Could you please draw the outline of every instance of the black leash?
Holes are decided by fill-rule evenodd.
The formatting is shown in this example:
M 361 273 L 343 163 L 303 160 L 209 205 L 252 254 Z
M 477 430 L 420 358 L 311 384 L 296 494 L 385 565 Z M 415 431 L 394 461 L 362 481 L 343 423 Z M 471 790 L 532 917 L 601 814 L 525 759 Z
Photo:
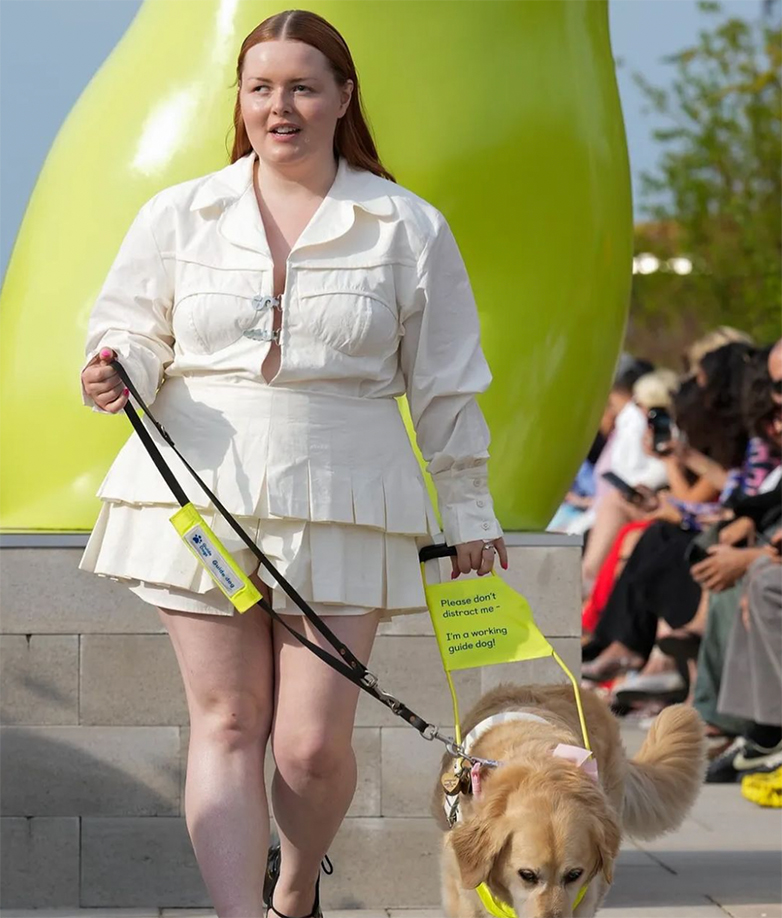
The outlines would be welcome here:
M 395 714 L 411 725 L 427 740 L 440 740 L 455 756 L 463 753 L 448 737 L 441 736 L 435 726 L 428 723 L 397 699 L 379 688 L 377 678 L 331 630 L 288 581 L 282 576 L 205 483 L 179 450 L 163 426 L 157 421 L 144 402 L 120 361 L 114 360 L 111 364 L 135 400 L 165 441 L 173 450 L 231 527 L 265 567 L 311 623 L 337 652 L 339 657 L 334 656 L 288 625 L 262 596 L 256 604 L 260 607 L 323 662 L 390 709 Z M 128 399 L 124 409 L 129 420 L 178 503 L 183 507 L 191 502 L 170 469 L 139 415 Z M 452 546 L 432 545 L 421 550 L 421 561 L 456 553 Z

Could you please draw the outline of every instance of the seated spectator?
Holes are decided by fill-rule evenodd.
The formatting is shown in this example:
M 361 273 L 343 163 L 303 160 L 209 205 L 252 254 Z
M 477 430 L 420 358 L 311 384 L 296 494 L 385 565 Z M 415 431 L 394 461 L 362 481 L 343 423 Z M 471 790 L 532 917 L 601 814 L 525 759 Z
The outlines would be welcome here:
M 647 425 L 646 413 L 633 401 L 633 387 L 638 380 L 653 369 L 649 362 L 637 360 L 615 378 L 609 397 L 606 412 L 613 421 L 611 432 L 595 467 L 596 490 L 592 507 L 573 525 L 568 528 L 569 533 L 583 533 L 592 527 L 603 502 L 612 489 L 602 478 L 603 473 L 610 471 L 631 485 L 644 484 L 655 489 L 664 482 L 664 468 L 659 460 L 646 454 L 643 449 L 643 438 Z
M 761 771 L 773 771 L 782 764 L 782 557 L 778 552 L 774 558 L 765 557 L 755 561 L 749 571 L 740 614 L 735 617 L 727 645 L 717 705 L 718 713 L 745 720 L 745 726 L 734 742 L 710 763 L 706 778 L 709 783 L 732 783 L 745 774 Z M 782 530 L 774 538 L 774 544 L 782 549 Z
M 686 546 L 699 528 L 698 514 L 713 512 L 713 507 L 702 507 L 717 499 L 728 483 L 728 466 L 741 464 L 746 457 L 748 420 L 741 415 L 742 397 L 751 349 L 742 344 L 734 344 L 702 357 L 697 376 L 688 378 L 674 397 L 674 411 L 678 433 L 674 438 L 672 449 L 663 444 L 658 445 L 669 482 L 669 491 L 659 496 L 640 486 L 644 501 L 638 505 L 628 502 L 617 491 L 607 498 L 606 517 L 624 521 L 621 547 L 607 549 L 616 569 L 614 575 L 604 572 L 596 601 L 585 608 L 587 631 L 593 632 L 622 566 L 647 528 L 655 521 L 665 521 L 687 530 L 681 538 Z M 654 452 L 651 435 L 648 429 L 644 436 L 644 447 L 650 454 Z M 592 557 L 588 546 L 582 563 L 588 576 Z M 755 360 L 766 377 L 765 360 L 760 354 Z M 603 549 L 598 530 L 596 554 Z M 584 584 L 585 591 L 589 586 L 588 578 Z
M 692 575 L 684 554 L 697 532 L 696 528 L 657 521 L 645 531 L 613 590 L 590 643 L 584 650 L 584 659 L 593 661 L 583 669 L 584 676 L 600 681 L 610 678 L 629 668 L 636 669 L 648 659 L 657 636 L 660 616 L 674 629 L 680 629 L 693 620 L 701 602 L 701 577 L 730 576 L 732 570 L 736 579 L 743 574 L 752 558 L 742 550 L 722 545 L 710 549 L 710 557 L 694 567 Z M 752 359 L 735 362 L 733 367 L 742 369 L 740 394 L 764 353 L 757 351 Z M 759 475 L 751 474 L 746 468 L 736 477 L 743 496 L 751 495 L 758 487 Z M 714 415 L 719 407 L 728 419 L 733 413 L 735 394 L 723 404 L 714 399 L 705 399 Z M 754 431 L 756 419 L 744 418 L 743 443 L 748 443 L 748 429 Z M 726 473 L 714 479 L 728 481 L 730 476 Z M 723 500 L 733 496 L 733 492 L 724 492 Z M 729 345 L 727 349 L 743 348 L 743 345 Z M 721 379 L 716 390 L 725 389 Z
M 633 405 L 643 417 L 639 445 L 649 464 L 643 472 L 630 473 L 634 481 L 620 474 L 627 483 L 635 486 L 644 496 L 644 501 L 633 503 L 625 499 L 619 490 L 610 487 L 597 510 L 582 561 L 582 591 L 585 596 L 589 595 L 594 587 L 595 580 L 619 533 L 626 525 L 644 519 L 657 502 L 653 500 L 653 489 L 666 484 L 666 473 L 661 454 L 653 448 L 651 432 L 649 426 L 649 411 L 670 413 L 674 393 L 678 384 L 677 376 L 664 368 L 644 375 L 633 385 Z
M 734 631 L 742 591 L 740 586 L 711 594 L 705 633 L 698 658 L 697 675 L 695 686 L 695 706 L 708 725 L 708 731 L 715 735 L 747 737 L 751 740 L 752 722 L 768 725 L 757 709 L 750 715 L 739 716 L 729 702 L 723 703 L 721 688 L 730 638 Z M 767 534 L 773 531 L 780 514 L 780 485 L 777 479 L 774 489 L 744 502 L 736 511 L 747 514 L 720 532 L 721 545 L 752 544 L 756 528 Z M 774 387 L 771 394 L 773 411 L 760 421 L 769 425 L 777 443 L 782 443 L 782 393 L 779 389 L 782 378 L 782 343 L 778 343 L 771 352 L 769 359 L 769 371 Z M 718 589 L 726 583 L 731 569 L 735 568 L 735 558 L 722 549 L 701 572 L 707 582 Z M 780 535 L 774 535 L 774 543 L 778 544 Z M 771 684 L 768 691 L 779 693 Z M 755 740 L 763 745 L 755 734 Z
M 617 578 L 644 531 L 657 517 L 678 523 L 682 520 L 679 509 L 662 505 L 648 492 L 642 506 L 624 501 L 619 493 L 606 497 L 620 505 L 617 515 L 632 520 L 621 527 L 599 570 L 582 611 L 582 639 L 586 640 L 593 633 Z M 705 355 L 733 341 L 749 344 L 750 339 L 733 329 L 723 327 L 712 332 L 693 344 L 684 359 L 688 375 L 683 392 L 675 394 L 674 415 L 678 421 L 678 430 L 686 436 L 688 421 L 693 421 L 693 414 L 700 423 L 702 406 L 695 412 L 691 412 L 693 390 L 698 396 L 698 378 L 704 388 L 708 383 L 708 375 L 700 368 Z M 676 453 L 660 443 L 657 455 L 665 462 L 668 481 L 668 498 L 684 501 L 694 510 L 703 503 L 715 501 L 723 488 L 725 469 L 717 481 L 706 475 L 697 475 L 686 466 L 681 445 Z M 639 379 L 634 389 L 637 400 L 648 408 L 670 406 L 670 392 L 675 392 L 679 384 L 672 371 L 660 370 Z M 696 442 L 708 450 L 712 445 L 698 436 L 697 426 L 688 442 Z M 651 430 L 646 431 L 644 447 L 649 454 L 654 454 Z M 662 380 L 664 392 L 649 390 L 648 380 Z M 696 462 L 701 458 L 693 451 L 689 457 Z M 727 453 L 732 457 L 736 451 L 731 448 Z M 717 448 L 717 453 L 721 455 L 727 450 Z M 686 394 L 690 396 L 689 403 L 683 399 Z M 589 592 L 587 583 L 583 592 Z M 722 431 L 721 424 L 715 428 Z

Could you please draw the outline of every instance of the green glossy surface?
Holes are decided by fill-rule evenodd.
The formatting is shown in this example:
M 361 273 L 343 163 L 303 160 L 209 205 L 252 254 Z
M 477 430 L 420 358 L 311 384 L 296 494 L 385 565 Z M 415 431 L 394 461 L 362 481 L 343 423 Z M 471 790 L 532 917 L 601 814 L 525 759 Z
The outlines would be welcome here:
M 631 277 L 631 213 L 627 153 L 609 41 L 606 0 L 541 0 L 518 2 L 369 0 L 314 2 L 309 7 L 334 22 L 351 46 L 363 81 L 362 90 L 383 159 L 399 180 L 444 211 L 460 244 L 479 304 L 485 350 L 494 374 L 493 388 L 480 399 L 493 436 L 491 482 L 498 514 L 505 530 L 542 528 L 564 493 L 596 427 L 623 332 Z M 146 1 L 128 31 L 74 107 L 49 153 L 20 230 L 1 296 L 2 523 L 5 529 L 90 529 L 97 513 L 96 488 L 129 428 L 124 417 L 108 418 L 81 408 L 78 381 L 87 316 L 121 240 L 140 204 L 161 188 L 226 165 L 235 57 L 242 38 L 264 17 L 287 7 L 253 0 Z

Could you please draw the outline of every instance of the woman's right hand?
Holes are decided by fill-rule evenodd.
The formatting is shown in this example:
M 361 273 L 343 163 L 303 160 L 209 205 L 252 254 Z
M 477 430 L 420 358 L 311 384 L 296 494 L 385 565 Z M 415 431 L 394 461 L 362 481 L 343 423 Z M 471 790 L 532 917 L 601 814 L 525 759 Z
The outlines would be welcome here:
M 83 370 L 81 376 L 82 384 L 85 392 L 93 401 L 98 408 L 109 413 L 116 413 L 122 410 L 127 402 L 130 393 L 110 363 L 115 359 L 115 354 L 110 348 L 104 348 Z

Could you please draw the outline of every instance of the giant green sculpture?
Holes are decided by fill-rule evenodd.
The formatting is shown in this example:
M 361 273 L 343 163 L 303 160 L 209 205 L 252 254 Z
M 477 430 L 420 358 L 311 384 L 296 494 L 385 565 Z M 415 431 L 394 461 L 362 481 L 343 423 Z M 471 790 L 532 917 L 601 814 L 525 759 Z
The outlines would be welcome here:
M 606 0 L 523 0 L 510 2 L 419 0 L 313 0 L 307 7 L 331 20 L 347 39 L 358 66 L 365 103 L 383 160 L 399 181 L 443 210 L 461 246 L 479 306 L 485 349 L 495 380 L 481 400 L 492 434 L 491 484 L 499 517 L 506 530 L 543 528 L 591 442 L 624 330 L 631 275 L 631 207 L 627 153 L 609 38 Z M 81 407 L 78 380 L 87 315 L 127 228 L 140 205 L 160 189 L 226 165 L 236 56 L 242 39 L 263 18 L 287 7 L 258 0 L 146 0 L 128 31 L 73 108 L 46 160 L 18 236 L 3 289 L 1 306 L 2 524 L 6 530 L 70 530 L 90 528 L 99 507 L 93 495 L 109 463 L 130 430 L 127 420 L 96 415 Z

